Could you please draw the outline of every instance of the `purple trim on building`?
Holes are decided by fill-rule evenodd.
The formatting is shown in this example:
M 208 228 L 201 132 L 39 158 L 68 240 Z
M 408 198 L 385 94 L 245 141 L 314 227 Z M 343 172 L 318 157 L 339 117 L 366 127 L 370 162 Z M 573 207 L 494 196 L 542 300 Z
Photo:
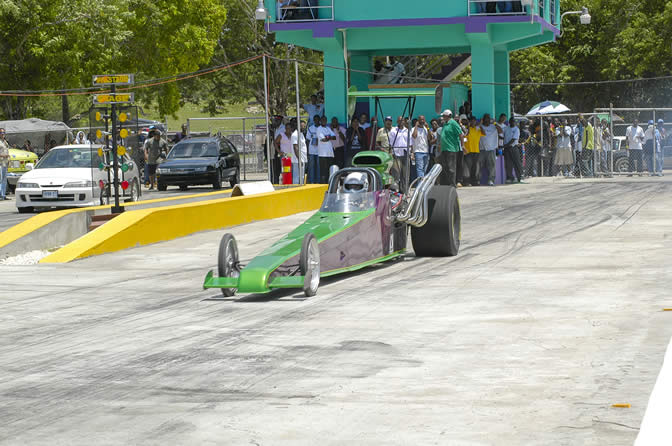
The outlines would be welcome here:
M 312 30 L 314 38 L 327 38 L 334 37 L 335 30 L 343 28 L 362 28 L 385 27 L 416 26 L 450 25 L 457 24 L 464 24 L 466 33 L 482 33 L 487 31 L 487 24 L 494 23 L 522 23 L 529 22 L 529 16 L 502 16 L 495 15 L 491 16 L 456 17 L 440 18 L 402 19 L 368 20 L 346 21 L 293 22 L 271 23 L 269 27 L 271 32 L 281 31 Z M 534 16 L 534 22 L 541 24 L 543 30 L 549 30 L 557 36 L 561 31 L 539 16 Z

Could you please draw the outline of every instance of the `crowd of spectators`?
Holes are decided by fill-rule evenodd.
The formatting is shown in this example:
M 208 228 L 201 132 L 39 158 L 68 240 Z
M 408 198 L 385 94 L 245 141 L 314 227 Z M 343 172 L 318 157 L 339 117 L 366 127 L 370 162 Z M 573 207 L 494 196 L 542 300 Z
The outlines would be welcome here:
M 579 115 L 571 120 L 563 117 L 541 117 L 531 120 L 521 117 L 509 117 L 503 113 L 494 120 L 488 113 L 478 118 L 473 115 L 469 102 L 465 103 L 455 115 L 449 110 L 429 121 L 422 115 L 416 118 L 387 116 L 381 123 L 365 114 L 353 117 L 345 126 L 335 116 L 329 121 L 324 114 L 324 105 L 313 95 L 311 101 L 303 106 L 309 116 L 308 123 L 302 121 L 300 133 L 306 141 L 297 144 L 296 117 L 287 122 L 291 130 L 286 130 L 281 116 L 276 116 L 272 123 L 274 157 L 272 168 L 274 181 L 279 182 L 280 160 L 284 155 L 290 157 L 298 173 L 298 156 L 301 155 L 309 183 L 327 183 L 331 164 L 341 168 L 351 166 L 353 157 L 361 150 L 384 150 L 394 158 L 392 173 L 400 185 L 409 180 L 424 176 L 435 162 L 443 166 L 441 183 L 461 186 L 495 185 L 497 158 L 503 157 L 506 184 L 521 182 L 527 177 L 544 176 L 586 177 L 611 175 L 613 161 L 611 151 L 612 142 L 610 126 L 606 119 L 597 120 L 594 128 L 592 118 Z M 626 144 L 631 173 L 640 175 L 646 167 L 651 175 L 662 175 L 662 140 L 666 137 L 662 119 L 655 124 L 652 120 L 644 130 L 636 121 L 626 130 Z
M 440 181 L 444 184 L 475 186 L 482 184 L 494 186 L 496 155 L 502 155 L 506 158 L 507 182 L 521 181 L 523 177 L 520 132 L 515 119 L 507 120 L 504 114 L 496 123 L 486 114 L 479 121 L 472 115 L 469 103 L 459 108 L 460 114 L 455 116 L 451 110 L 444 111 L 442 115 L 429 121 L 422 114 L 416 118 L 398 116 L 395 121 L 391 116 L 385 117 L 381 125 L 375 116 L 370 119 L 365 113 L 353 117 L 346 127 L 335 116 L 329 121 L 324 114 L 324 108 L 313 95 L 310 102 L 303 106 L 309 116 L 309 124 L 301 120 L 300 140 L 297 134 L 297 120 L 292 117 L 286 124 L 281 116 L 274 116 L 271 126 L 272 138 L 272 181 L 279 182 L 282 157 L 289 157 L 292 161 L 295 183 L 300 177 L 299 166 L 306 165 L 307 183 L 327 183 L 330 166 L 335 165 L 339 168 L 351 166 L 353 157 L 362 150 L 381 150 L 389 153 L 394 161 L 391 172 L 399 184 L 424 176 L 435 163 L 442 164 L 443 170 Z
M 645 168 L 650 175 L 662 176 L 663 160 L 663 142 L 667 136 L 664 127 L 664 120 L 660 119 L 654 124 L 654 120 L 649 120 L 646 129 L 642 128 L 636 119 L 626 128 L 624 145 L 616 145 L 620 153 L 614 153 L 614 146 L 611 133 L 611 126 L 607 119 L 599 120 L 580 115 L 575 118 L 557 117 L 546 117 L 521 123 L 521 141 L 524 145 L 526 176 L 552 176 L 581 177 L 610 176 L 614 168 L 613 164 L 616 157 L 626 158 L 630 174 L 642 175 Z

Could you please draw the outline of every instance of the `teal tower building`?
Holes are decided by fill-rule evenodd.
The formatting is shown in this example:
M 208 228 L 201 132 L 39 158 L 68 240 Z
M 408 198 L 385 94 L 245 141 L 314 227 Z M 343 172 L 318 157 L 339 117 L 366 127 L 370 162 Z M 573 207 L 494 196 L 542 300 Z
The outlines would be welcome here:
M 277 41 L 309 48 L 324 53 L 324 86 L 326 115 L 338 117 L 343 123 L 347 118 L 348 110 L 347 92 L 353 86 L 361 92 L 376 88 L 369 72 L 373 71 L 373 58 L 377 56 L 416 56 L 420 59 L 440 55 L 461 55 L 470 58 L 472 70 L 472 107 L 474 115 L 510 113 L 509 56 L 511 51 L 551 42 L 559 35 L 560 0 L 487 1 L 482 0 L 352 0 L 264 0 L 268 13 L 267 30 L 275 34 Z M 446 108 L 453 108 L 467 99 L 467 88 L 460 85 L 446 85 L 442 100 Z M 434 98 L 428 95 L 423 103 L 419 98 L 415 114 L 434 115 Z M 437 85 L 420 81 L 412 89 L 434 89 Z M 390 114 L 398 114 L 401 110 L 390 110 Z

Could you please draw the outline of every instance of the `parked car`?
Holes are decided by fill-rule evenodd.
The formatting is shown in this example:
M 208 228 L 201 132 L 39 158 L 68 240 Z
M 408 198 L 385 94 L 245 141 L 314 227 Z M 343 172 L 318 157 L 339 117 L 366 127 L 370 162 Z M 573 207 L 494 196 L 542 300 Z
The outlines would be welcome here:
M 185 190 L 191 185 L 199 185 L 212 184 L 214 189 L 220 189 L 224 180 L 228 180 L 232 187 L 240 182 L 240 158 L 235 146 L 227 139 L 222 137 L 186 138 L 175 145 L 168 154 L 166 160 L 157 168 L 157 182 L 159 191 L 165 191 L 169 185 L 178 185 L 181 190 Z
M 55 208 L 80 207 L 97 205 L 108 200 L 101 198 L 101 191 L 108 187 L 108 171 L 98 168 L 103 161 L 98 152 L 100 145 L 66 145 L 53 148 L 39 160 L 35 168 L 23 174 L 16 185 L 16 206 L 20 213 L 31 212 L 36 208 Z M 118 169 L 120 181 L 128 183 L 127 190 L 120 190 L 123 202 L 138 201 L 141 195 L 140 182 L 140 175 L 138 167 L 128 156 L 119 156 L 120 166 L 126 164 L 128 170 Z
M 9 149 L 10 158 L 7 178 L 10 191 L 14 191 L 17 183 L 19 179 L 22 175 L 30 170 L 30 165 L 34 166 L 38 160 L 38 155 L 32 152 L 13 148 Z

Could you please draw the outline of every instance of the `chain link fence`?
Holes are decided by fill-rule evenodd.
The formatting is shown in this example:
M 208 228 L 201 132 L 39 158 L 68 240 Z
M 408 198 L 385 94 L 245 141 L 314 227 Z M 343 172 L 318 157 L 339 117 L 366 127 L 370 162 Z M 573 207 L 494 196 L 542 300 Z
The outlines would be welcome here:
M 522 149 L 521 153 L 524 172 L 527 177 L 542 176 L 560 176 L 580 178 L 589 177 L 609 177 L 615 175 L 662 175 L 666 160 L 669 165 L 672 160 L 672 123 L 666 123 L 672 115 L 672 109 L 662 108 L 597 108 L 593 112 L 581 113 L 572 113 L 521 117 L 521 121 L 528 120 L 528 133 L 521 132 Z M 567 148 L 567 141 L 564 137 L 566 128 L 571 146 L 571 156 Z M 585 131 L 586 127 L 592 127 L 592 130 Z

